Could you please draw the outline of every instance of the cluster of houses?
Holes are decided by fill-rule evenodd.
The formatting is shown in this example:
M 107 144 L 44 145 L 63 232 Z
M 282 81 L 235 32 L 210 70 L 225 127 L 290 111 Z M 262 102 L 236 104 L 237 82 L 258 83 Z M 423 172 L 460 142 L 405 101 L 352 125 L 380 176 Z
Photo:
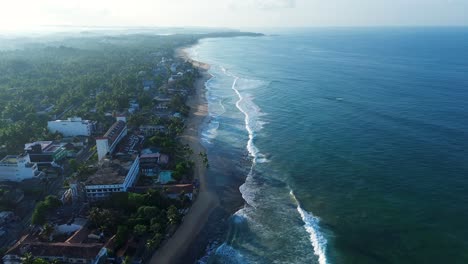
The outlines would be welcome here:
M 39 179 L 46 175 L 40 171 L 40 168 L 44 169 L 49 167 L 62 169 L 61 161 L 68 157 L 74 157 L 81 151 L 76 151 L 85 143 L 76 144 L 76 145 L 65 140 L 60 142 L 48 141 L 38 141 L 30 143 L 25 143 L 24 152 L 18 155 L 6 155 L 0 162 L 0 181 L 8 181 L 19 182 L 31 179 Z
M 112 193 L 134 191 L 151 188 L 150 186 L 141 187 L 135 186 L 140 175 L 155 178 L 154 183 L 167 184 L 172 182 L 171 172 L 160 169 L 169 163 L 169 156 L 154 148 L 142 148 L 145 135 L 151 135 L 160 131 L 163 127 L 144 126 L 142 132 L 134 133 L 129 132 L 125 116 L 118 115 L 115 122 L 104 135 L 96 138 L 96 151 L 98 159 L 95 172 L 88 176 L 84 182 L 70 184 L 70 188 L 64 193 L 69 195 L 72 200 L 80 195 L 84 197 L 87 204 L 109 197 Z M 86 226 L 86 219 L 80 222 L 78 218 L 72 223 L 55 222 L 54 234 L 57 238 L 45 242 L 40 233 L 40 229 L 34 229 L 15 243 L 5 254 L 3 258 L 3 263 L 16 264 L 21 263 L 24 254 L 28 252 L 47 261 L 57 260 L 63 263 L 98 263 L 107 257 L 108 251 L 112 248 L 115 237 L 104 237 L 95 230 L 88 230 Z M 8 175 L 6 178 L 17 180 L 42 176 L 38 169 L 38 164 L 56 164 L 68 155 L 62 153 L 66 149 L 61 145 L 48 140 L 25 144 L 25 153 L 20 156 L 6 156 L 1 163 L 10 164 L 21 164 L 29 174 L 24 172 L 20 178 Z M 64 134 L 71 131 L 69 126 L 75 126 L 78 121 L 84 126 L 90 124 L 94 126 L 93 122 L 76 118 L 50 122 L 49 129 Z M 178 192 L 183 190 L 191 199 L 193 190 L 192 184 L 186 184 L 180 187 L 168 185 L 168 197 L 178 198 Z M 89 131 L 83 129 L 79 131 Z
M 49 262 L 56 261 L 60 263 L 104 263 L 109 252 L 112 248 L 115 240 L 115 235 L 107 240 L 102 233 L 99 233 L 94 230 L 89 230 L 86 226 L 87 219 L 78 218 L 72 223 L 64 223 L 55 227 L 54 230 L 47 235 L 52 242 L 44 241 L 43 236 L 43 231 L 37 229 L 24 236 L 13 245 L 6 253 L 2 260 L 6 264 L 18 264 L 23 263 L 23 256 L 28 253 L 35 257 L 37 257 Z
M 52 133 L 59 133 L 63 135 L 63 139 L 56 141 L 38 141 L 25 144 L 23 153 L 19 155 L 8 155 L 0 160 L 0 181 L 20 182 L 31 179 L 40 179 L 45 177 L 44 168 L 51 168 L 63 171 L 65 158 L 74 158 L 79 162 L 85 162 L 94 152 L 97 157 L 97 164 L 92 165 L 92 173 L 80 182 L 76 180 L 69 182 L 69 188 L 62 194 L 62 201 L 74 204 L 78 201 L 88 204 L 107 198 L 113 193 L 133 191 L 137 192 L 164 185 L 168 197 L 177 198 L 181 192 L 192 198 L 193 184 L 175 184 L 170 171 L 165 169 L 169 162 L 169 156 L 154 148 L 144 148 L 143 144 L 146 138 L 159 133 L 167 133 L 167 128 L 162 125 L 141 125 L 133 131 L 127 127 L 126 115 L 115 115 L 116 120 L 102 136 L 97 136 L 97 122 L 76 117 L 48 122 L 48 130 Z M 3 263 L 21 263 L 23 255 L 28 252 L 47 261 L 57 260 L 63 263 L 100 263 L 114 243 L 115 237 L 105 237 L 86 227 L 87 220 L 73 217 L 73 223 L 56 221 L 53 234 L 60 238 L 47 241 L 39 239 L 41 230 L 36 228 L 17 241 L 3 256 Z M 177 71 L 179 64 L 163 58 L 154 70 L 155 74 L 161 74 L 161 69 L 166 68 L 167 83 L 164 94 L 156 90 L 154 81 L 143 80 L 143 91 L 153 91 L 155 106 L 152 113 L 157 116 L 181 117 L 178 113 L 166 113 L 173 94 L 188 94 L 188 88 L 176 89 L 170 84 L 182 77 L 187 70 Z M 138 186 L 139 177 L 146 177 L 153 180 L 154 186 Z M 128 113 L 133 114 L 139 110 L 139 105 L 136 100 L 130 100 Z M 87 141 L 91 138 L 96 139 L 95 151 Z
M 61 168 L 60 162 L 67 157 L 75 157 L 87 142 L 87 138 L 93 133 L 96 123 L 88 120 L 83 120 L 80 118 L 70 118 L 65 120 L 48 121 L 48 128 L 51 133 L 59 132 L 66 137 L 59 141 L 38 141 L 24 144 L 24 152 L 18 155 L 8 155 L 0 160 L 0 181 L 7 181 L 20 182 L 25 180 L 39 178 L 45 175 L 38 168 L 51 167 Z

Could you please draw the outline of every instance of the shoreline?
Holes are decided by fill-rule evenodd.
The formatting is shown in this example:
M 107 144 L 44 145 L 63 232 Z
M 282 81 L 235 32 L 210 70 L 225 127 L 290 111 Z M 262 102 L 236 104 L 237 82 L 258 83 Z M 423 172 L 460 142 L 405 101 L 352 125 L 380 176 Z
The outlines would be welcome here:
M 182 57 L 186 59 L 200 71 L 201 75 L 195 82 L 195 94 L 190 97 L 187 104 L 191 109 L 187 124 L 183 134 L 180 138 L 182 142 L 189 145 L 193 151 L 191 157 L 195 164 L 194 178 L 199 180 L 200 184 L 199 192 L 188 213 L 184 216 L 183 221 L 172 236 L 153 255 L 148 263 L 181 263 L 191 248 L 191 246 L 207 222 L 209 217 L 212 213 L 220 204 L 219 198 L 215 190 L 210 187 L 207 181 L 207 169 L 198 153 L 202 152 L 206 154 L 206 150 L 200 142 L 200 138 L 201 128 L 208 114 L 208 104 L 205 95 L 206 90 L 205 83 L 213 77 L 208 73 L 209 66 L 210 65 L 192 60 L 179 48 L 176 52 L 176 56 Z
M 237 165 L 230 160 L 220 159 L 216 155 L 212 156 L 201 143 L 201 134 L 203 126 L 208 122 L 208 102 L 206 96 L 206 82 L 214 77 L 207 71 L 211 68 L 209 64 L 191 59 L 186 50 L 189 46 L 184 46 L 175 50 L 174 57 L 181 58 L 189 62 L 200 71 L 201 76 L 195 81 L 195 94 L 188 99 L 187 104 L 191 109 L 186 128 L 181 138 L 182 142 L 189 145 L 193 151 L 191 158 L 195 163 L 195 178 L 200 180 L 200 190 L 189 211 L 176 231 L 153 255 L 149 263 L 160 263 L 177 264 L 194 263 L 211 252 L 212 248 L 224 242 L 225 236 L 229 229 L 229 219 L 236 212 L 246 205 L 239 188 L 245 181 L 246 177 L 244 172 L 236 170 Z M 206 170 L 202 158 L 197 154 L 201 152 L 207 153 L 210 160 L 211 170 Z M 219 182 L 219 176 L 228 177 L 227 181 Z M 223 168 L 223 172 L 215 171 L 217 166 Z

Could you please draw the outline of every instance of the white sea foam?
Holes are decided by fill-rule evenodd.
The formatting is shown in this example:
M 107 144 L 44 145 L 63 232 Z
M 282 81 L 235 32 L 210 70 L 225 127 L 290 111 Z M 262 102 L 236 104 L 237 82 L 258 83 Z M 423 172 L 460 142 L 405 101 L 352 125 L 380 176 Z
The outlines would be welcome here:
M 223 263 L 230 264 L 236 264 L 247 263 L 247 262 L 239 251 L 238 251 L 232 247 L 225 243 L 224 243 L 219 247 L 217 248 L 215 254 L 223 257 Z
M 197 261 L 197 264 L 204 264 L 208 263 L 211 256 L 215 255 L 222 258 L 223 263 L 228 264 L 238 264 L 249 263 L 244 258 L 241 253 L 232 247 L 225 243 L 224 243 L 220 245 L 217 243 L 212 244 L 214 245 L 209 245 L 207 249 L 207 253 L 204 257 Z
M 254 143 L 256 135 L 263 127 L 267 123 L 261 121 L 260 118 L 263 114 L 260 107 L 254 103 L 254 97 L 250 95 L 249 90 L 254 89 L 266 84 L 265 81 L 241 78 L 235 75 L 225 68 L 220 66 L 221 71 L 226 75 L 234 79 L 231 88 L 236 94 L 238 98 L 235 105 L 244 116 L 244 120 L 245 128 L 248 133 L 248 139 L 246 147 L 250 157 L 252 158 L 252 165 L 244 183 L 239 188 L 243 198 L 249 206 L 256 208 L 257 207 L 254 201 L 256 195 L 256 191 L 253 187 L 253 179 L 254 169 L 256 164 L 269 162 L 265 155 L 261 152 Z M 245 214 L 244 209 L 240 209 L 236 214 L 242 213 Z
M 324 264 L 328 263 L 326 256 L 327 241 L 323 234 L 320 231 L 319 218 L 315 216 L 311 213 L 306 211 L 301 207 L 299 202 L 293 192 L 294 191 L 290 191 L 291 196 L 297 205 L 297 209 L 304 223 L 304 227 L 309 234 L 309 238 L 313 247 L 314 253 L 318 258 L 319 264 Z
M 259 117 L 260 109 L 255 103 L 254 105 L 252 98 L 248 96 L 244 97 L 236 86 L 240 78 L 234 75 L 234 80 L 232 86 L 232 91 L 233 89 L 239 98 L 235 105 L 244 115 L 245 128 L 248 133 L 247 149 L 250 155 L 253 159 L 253 163 L 263 163 L 268 161 L 262 153 L 260 153 L 259 149 L 255 146 L 254 141 L 256 133 L 262 128 L 262 123 L 256 121 L 253 116 Z
M 206 96 L 207 99 L 210 103 L 208 109 L 208 114 L 209 120 L 206 126 L 201 133 L 201 142 L 207 144 L 212 144 L 213 139 L 217 138 L 218 133 L 219 123 L 216 118 L 224 113 L 225 111 L 224 107 L 221 108 L 221 110 L 213 109 L 211 106 L 213 101 L 219 100 L 217 97 L 209 95 L 212 89 L 212 83 L 216 77 L 213 75 L 210 76 L 212 77 L 205 82 Z
M 211 119 L 208 123 L 207 127 L 202 133 L 202 141 L 209 144 L 212 144 L 213 139 L 214 139 L 218 136 L 219 121 L 215 120 L 216 119 Z

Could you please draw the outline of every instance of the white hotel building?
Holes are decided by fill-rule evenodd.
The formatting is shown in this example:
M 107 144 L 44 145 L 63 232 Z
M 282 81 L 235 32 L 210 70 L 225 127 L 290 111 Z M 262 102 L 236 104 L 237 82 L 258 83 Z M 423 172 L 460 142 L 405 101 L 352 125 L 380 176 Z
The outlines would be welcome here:
M 122 139 L 126 136 L 128 131 L 125 118 L 119 118 L 118 116 L 117 120 L 109 129 L 104 135 L 103 137 L 96 137 L 96 143 L 98 158 L 98 162 L 105 158 L 109 153 L 111 156 L 115 149 Z
M 84 120 L 78 117 L 73 117 L 66 120 L 57 120 L 48 122 L 48 130 L 52 133 L 58 132 L 62 134 L 66 137 L 77 136 L 91 136 L 95 128 L 96 121 Z
M 86 195 L 89 201 L 94 201 L 103 199 L 109 196 L 113 193 L 122 192 L 127 192 L 128 188 L 133 186 L 138 178 L 140 166 L 139 156 L 136 156 L 124 161 L 120 160 L 109 160 L 105 159 L 96 173 L 88 178 L 85 184 Z
M 37 178 L 43 176 L 43 172 L 39 171 L 36 163 L 31 163 L 29 155 L 20 155 L 19 156 L 13 155 L 9 155 L 0 160 L 0 181 L 13 181 L 20 182 L 27 179 Z

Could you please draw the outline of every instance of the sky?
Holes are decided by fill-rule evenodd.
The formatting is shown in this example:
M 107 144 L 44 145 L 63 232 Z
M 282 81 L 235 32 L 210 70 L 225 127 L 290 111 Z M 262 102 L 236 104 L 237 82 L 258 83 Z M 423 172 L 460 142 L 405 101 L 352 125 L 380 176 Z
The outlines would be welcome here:
M 46 25 L 91 26 L 143 26 L 176 27 L 187 26 L 244 28 L 259 27 L 310 27 L 333 26 L 429 26 L 468 25 L 468 0 L 0 0 L 0 30 L 13 31 L 33 28 Z

